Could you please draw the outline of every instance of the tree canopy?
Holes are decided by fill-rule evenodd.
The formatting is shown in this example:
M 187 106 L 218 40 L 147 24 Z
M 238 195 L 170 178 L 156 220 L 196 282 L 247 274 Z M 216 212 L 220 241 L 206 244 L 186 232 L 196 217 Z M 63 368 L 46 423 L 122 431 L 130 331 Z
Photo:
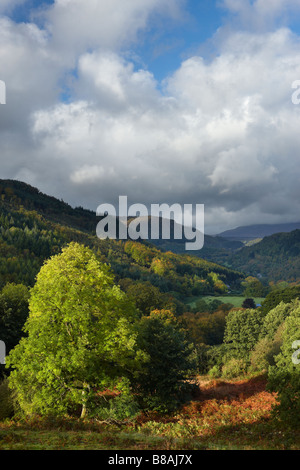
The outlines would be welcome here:
M 9 379 L 10 385 L 15 391 L 18 403 L 23 412 L 28 413 L 37 412 L 41 414 L 53 413 L 62 414 L 67 413 L 71 408 L 82 407 L 83 414 L 94 389 L 102 390 L 108 387 L 121 386 L 128 373 L 133 371 L 138 365 L 139 352 L 136 346 L 136 334 L 133 326 L 136 319 L 136 313 L 134 305 L 114 282 L 114 278 L 108 266 L 100 262 L 90 249 L 73 242 L 60 253 L 45 262 L 38 275 L 29 300 L 29 316 L 25 326 L 26 336 L 7 357 L 7 364 L 12 370 Z
M 177 319 L 169 310 L 153 310 L 149 316 L 142 317 L 138 327 L 139 331 L 138 342 L 139 346 L 147 355 L 148 360 L 144 365 L 135 382 L 135 391 L 141 400 L 142 406 L 147 409 L 153 409 L 161 412 L 170 411 L 176 408 L 182 399 L 184 393 L 187 389 L 186 379 L 195 371 L 196 365 L 196 358 L 193 345 L 188 339 L 185 330 L 182 328 Z
M 280 353 L 275 358 L 276 364 L 269 368 L 268 383 L 269 390 L 274 391 L 278 394 L 278 404 L 275 409 L 276 415 L 291 425 L 299 427 L 300 421 L 300 367 L 299 363 L 300 341 L 300 301 L 297 300 L 290 303 L 289 315 L 285 319 L 283 323 L 282 342 Z M 296 360 L 293 359 L 296 355 Z

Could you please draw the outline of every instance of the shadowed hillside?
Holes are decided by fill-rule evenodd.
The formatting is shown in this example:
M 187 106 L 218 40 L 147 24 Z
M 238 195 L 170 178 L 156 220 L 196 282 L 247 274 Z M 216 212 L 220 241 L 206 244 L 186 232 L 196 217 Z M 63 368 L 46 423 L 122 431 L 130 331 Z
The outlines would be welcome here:
M 260 242 L 252 246 L 245 247 L 235 253 L 228 258 L 228 265 L 235 269 L 243 271 L 255 276 L 262 277 L 262 279 L 276 281 L 283 280 L 291 282 L 298 282 L 300 279 L 300 230 L 295 230 L 289 233 L 278 233 L 265 238 Z
M 74 209 L 64 202 L 43 194 L 39 190 L 24 183 L 6 180 L 0 182 L 0 205 L 1 209 L 0 222 L 0 282 L 1 286 L 8 282 L 20 282 L 28 285 L 32 285 L 39 270 L 45 259 L 60 252 L 61 248 L 72 241 L 79 242 L 92 248 L 103 261 L 110 264 L 116 276 L 117 281 L 122 282 L 124 288 L 136 282 L 148 282 L 162 293 L 174 293 L 182 298 L 194 295 L 221 293 L 227 290 L 227 285 L 238 287 L 243 277 L 241 273 L 187 254 L 181 255 L 169 252 L 162 252 L 151 244 L 131 241 L 99 240 L 96 235 L 96 226 L 99 219 L 94 212 L 79 208 Z

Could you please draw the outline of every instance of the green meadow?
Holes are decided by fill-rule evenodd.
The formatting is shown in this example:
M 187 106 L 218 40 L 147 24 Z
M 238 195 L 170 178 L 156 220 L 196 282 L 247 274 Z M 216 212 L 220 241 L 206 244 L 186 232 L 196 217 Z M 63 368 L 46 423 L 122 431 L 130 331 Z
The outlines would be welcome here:
M 195 307 L 196 306 L 196 302 L 201 299 L 209 303 L 216 300 L 220 301 L 225 304 L 225 303 L 229 303 L 233 305 L 233 306 L 237 308 L 241 307 L 246 297 L 244 296 L 233 296 L 228 295 L 224 296 L 206 296 L 196 297 L 188 299 L 187 304 L 191 306 L 191 307 Z M 257 304 L 262 304 L 262 303 L 264 299 L 263 297 L 253 297 L 254 302 Z

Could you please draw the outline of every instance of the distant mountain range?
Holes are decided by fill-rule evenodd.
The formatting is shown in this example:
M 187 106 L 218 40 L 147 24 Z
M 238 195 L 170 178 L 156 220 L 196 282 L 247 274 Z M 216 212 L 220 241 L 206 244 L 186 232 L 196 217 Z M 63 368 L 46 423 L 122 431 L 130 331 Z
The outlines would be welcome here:
M 234 229 L 228 230 L 218 234 L 218 237 L 224 238 L 228 240 L 232 240 L 245 242 L 250 240 L 261 239 L 267 236 L 270 236 L 277 233 L 287 233 L 300 228 L 300 222 L 293 222 L 295 223 L 275 224 L 261 224 L 245 226 L 241 226 Z
M 278 224 L 269 225 L 265 224 L 244 226 L 223 232 L 216 236 L 204 235 L 204 248 L 197 251 L 185 251 L 185 241 L 191 241 L 184 238 L 179 240 L 174 237 L 176 222 L 170 221 L 170 238 L 166 240 L 161 238 L 157 240 L 149 240 L 142 243 L 146 245 L 154 246 L 166 254 L 170 252 L 199 258 L 228 269 L 259 277 L 266 282 L 284 280 L 291 282 L 300 281 L 300 223 Z M 0 204 L 2 212 L 1 216 L 5 227 L 12 227 L 6 234 L 7 240 L 0 245 L 5 257 L 11 259 L 18 254 L 14 245 L 13 237 L 22 236 L 14 227 L 21 229 L 20 220 L 24 219 L 22 227 L 33 227 L 31 219 L 35 220 L 34 226 L 38 224 L 41 216 L 47 223 L 59 224 L 63 229 L 64 235 L 69 230 L 69 239 L 83 239 L 87 237 L 95 244 L 97 223 L 100 219 L 94 212 L 81 207 L 73 208 L 63 201 L 44 194 L 37 189 L 25 183 L 12 180 L 0 180 Z M 55 241 L 55 231 L 47 227 L 47 232 L 50 238 L 46 241 L 43 249 L 45 253 L 52 254 L 52 246 Z M 119 245 L 111 243 L 102 246 L 110 246 L 111 250 L 119 249 Z M 26 251 L 27 245 L 23 245 L 18 239 L 17 243 Z M 13 219 L 9 220 L 9 213 L 13 214 Z M 120 263 L 117 270 L 124 269 Z M 41 245 L 41 238 L 36 243 Z M 32 247 L 32 239 L 28 244 Z

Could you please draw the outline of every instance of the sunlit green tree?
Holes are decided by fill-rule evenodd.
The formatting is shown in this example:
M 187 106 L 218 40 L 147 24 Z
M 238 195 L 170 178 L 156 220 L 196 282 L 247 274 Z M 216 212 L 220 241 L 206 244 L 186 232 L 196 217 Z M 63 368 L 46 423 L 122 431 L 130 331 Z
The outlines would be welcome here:
M 42 415 L 72 413 L 81 408 L 81 417 L 85 415 L 94 393 L 112 387 L 122 388 L 126 381 L 126 376 L 132 373 L 139 363 L 139 352 L 136 345 L 136 334 L 134 328 L 136 317 L 135 308 L 124 292 L 114 284 L 114 279 L 108 266 L 99 262 L 91 250 L 76 243 L 72 243 L 60 253 L 45 262 L 38 275 L 29 300 L 30 313 L 25 328 L 27 335 L 11 352 L 7 358 L 7 364 L 12 370 L 9 379 L 9 385 L 13 390 L 20 409 L 27 414 L 38 413 Z
M 277 393 L 278 403 L 275 410 L 278 417 L 289 424 L 299 427 L 300 421 L 300 300 L 289 303 L 292 308 L 288 317 L 283 321 L 283 326 L 281 352 L 275 358 L 275 365 L 269 368 L 268 383 L 268 389 Z

